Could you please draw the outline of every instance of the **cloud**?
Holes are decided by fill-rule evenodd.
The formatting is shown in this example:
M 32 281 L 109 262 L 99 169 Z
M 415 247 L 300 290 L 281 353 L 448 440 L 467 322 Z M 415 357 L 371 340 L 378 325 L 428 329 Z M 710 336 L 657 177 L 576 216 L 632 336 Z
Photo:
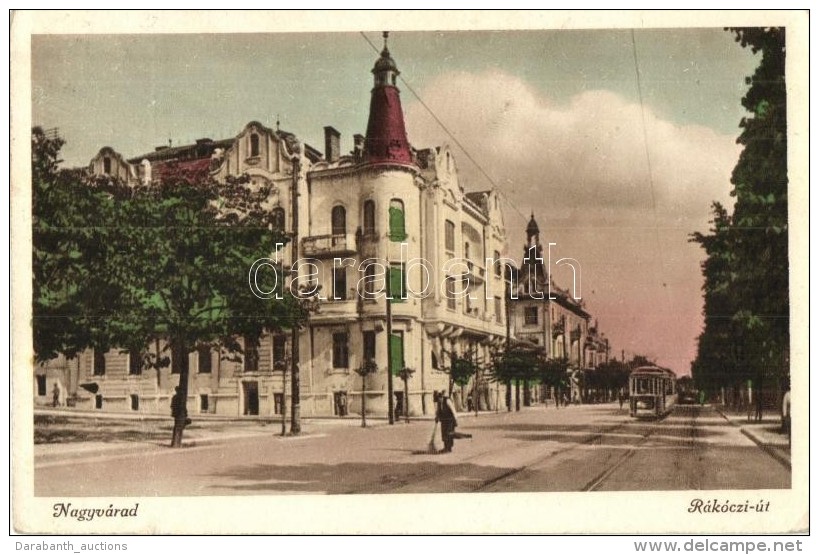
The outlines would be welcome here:
M 583 294 L 591 311 L 600 318 L 601 328 L 626 351 L 653 354 L 684 374 L 696 348 L 695 339 L 701 329 L 701 250 L 689 242 L 691 232 L 707 230 L 714 199 L 730 205 L 730 176 L 741 150 L 733 137 L 720 134 L 705 126 L 676 124 L 650 109 L 606 90 L 587 90 L 559 104 L 517 77 L 495 70 L 479 73 L 453 72 L 439 76 L 418 94 L 517 208 L 505 211 L 510 256 L 519 258 L 529 212 L 533 210 L 540 225 L 542 242 L 556 242 L 555 255 L 577 258 L 583 266 Z M 448 143 L 458 148 L 418 101 L 408 100 L 405 108 L 409 137 L 419 147 Z M 458 157 L 459 172 L 468 191 L 492 186 L 462 151 Z M 572 277 L 554 273 L 564 284 Z

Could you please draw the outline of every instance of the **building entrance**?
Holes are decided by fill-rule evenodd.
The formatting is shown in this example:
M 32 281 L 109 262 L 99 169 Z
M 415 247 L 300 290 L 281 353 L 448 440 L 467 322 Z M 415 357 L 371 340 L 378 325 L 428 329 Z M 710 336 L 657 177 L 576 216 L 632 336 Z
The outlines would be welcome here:
M 244 415 L 259 415 L 259 405 L 258 382 L 252 381 L 250 382 L 243 382 L 244 402 Z

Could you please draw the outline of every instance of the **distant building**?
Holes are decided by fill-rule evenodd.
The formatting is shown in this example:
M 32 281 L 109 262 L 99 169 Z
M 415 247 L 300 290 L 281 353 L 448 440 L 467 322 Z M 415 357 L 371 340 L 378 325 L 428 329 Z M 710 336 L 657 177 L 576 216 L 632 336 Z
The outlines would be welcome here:
M 202 139 L 191 145 L 159 147 L 152 152 L 126 159 L 108 146 L 92 159 L 87 171 L 98 176 L 108 175 L 133 184 L 152 184 L 173 168 L 213 175 L 217 180 L 246 173 L 255 182 L 275 185 L 269 202 L 283 230 L 293 230 L 293 189 L 298 190 L 298 257 L 315 263 L 318 272 L 301 270 L 300 283 L 321 285 L 320 309 L 299 336 L 302 415 L 341 415 L 359 410 L 362 380 L 353 370 L 372 358 L 380 371 L 367 379 L 368 412 L 386 416 L 388 349 L 385 296 L 373 300 L 361 298 L 359 282 L 376 274 L 373 259 L 388 268 L 392 294 L 407 290 L 407 299 L 392 303 L 393 369 L 410 368 L 415 371 L 409 381 L 409 407 L 405 407 L 403 382 L 395 377 L 395 403 L 398 413 L 432 414 L 432 392 L 450 386 L 446 371 L 452 354 L 468 355 L 478 362 L 488 362 L 492 353 L 505 345 L 506 324 L 502 264 L 487 264 L 487 257 L 497 261 L 505 249 L 506 236 L 498 196 L 494 191 L 466 193 L 459 179 L 454 157 L 447 146 L 418 150 L 409 145 L 396 81 L 400 71 L 385 45 L 372 71 L 374 80 L 366 136 L 355 135 L 353 152 L 341 154 L 339 132 L 327 125 L 324 154 L 298 140 L 295 135 L 251 121 L 235 138 L 220 140 Z M 170 399 L 179 378 L 168 367 L 159 371 L 143 369 L 139 355 L 115 349 L 105 353 L 87 350 L 72 361 L 57 359 L 36 368 L 36 401 L 46 403 L 56 381 L 64 389 L 71 404 L 86 409 L 169 413 Z M 234 359 L 203 346 L 190 354 L 189 412 L 259 416 L 280 414 L 284 399 L 290 405 L 282 374 L 291 351 L 289 334 L 264 336 L 259 346 Z M 494 408 L 498 400 L 496 386 L 480 381 L 481 408 Z M 423 299 L 412 294 L 425 288 L 425 272 L 413 260 L 428 260 L 430 291 Z M 292 264 L 292 244 L 278 254 L 286 267 Z M 368 279 L 365 286 L 375 292 L 386 287 L 384 280 Z M 456 298 L 462 290 L 470 294 L 469 298 Z M 475 381 L 464 391 L 475 391 Z
M 571 387 L 572 399 L 580 399 L 582 395 L 582 377 L 584 372 L 593 371 L 598 365 L 608 361 L 609 352 L 608 341 L 598 330 L 597 324 L 590 325 L 591 316 L 580 299 L 574 299 L 574 291 L 562 289 L 554 282 L 546 265 L 537 222 L 533 213 L 526 229 L 526 244 L 521 265 L 517 272 L 516 288 L 518 295 L 510 300 L 512 306 L 510 323 L 516 339 L 538 347 L 547 358 L 567 360 L 569 367 L 567 379 Z M 551 396 L 551 390 L 542 390 L 541 395 Z

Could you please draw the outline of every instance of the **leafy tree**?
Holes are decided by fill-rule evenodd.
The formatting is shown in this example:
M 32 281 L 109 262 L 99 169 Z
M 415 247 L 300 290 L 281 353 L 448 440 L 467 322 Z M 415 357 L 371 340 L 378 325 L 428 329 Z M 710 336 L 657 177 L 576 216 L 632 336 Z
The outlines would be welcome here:
M 188 355 L 197 345 L 221 343 L 228 352 L 242 352 L 256 346 L 263 331 L 293 327 L 305 319 L 305 303 L 283 290 L 282 273 L 257 272 L 259 290 L 268 291 L 278 286 L 282 299 L 263 300 L 255 296 L 248 285 L 248 273 L 254 261 L 267 257 L 286 239 L 273 225 L 273 216 L 266 206 L 270 188 L 250 185 L 246 177 L 232 178 L 223 183 L 213 181 L 207 173 L 190 173 L 177 169 L 164 172 L 161 183 L 131 187 L 105 180 L 82 183 L 67 178 L 65 173 L 55 171 L 60 143 L 49 143 L 35 130 L 33 141 L 41 142 L 33 157 L 35 209 L 35 334 L 39 357 L 48 358 L 54 353 L 75 353 L 84 348 L 105 349 L 116 346 L 142 353 L 150 343 L 167 342 L 173 373 L 178 373 L 182 410 L 176 411 L 172 447 L 180 446 L 187 416 Z M 79 201 L 59 206 L 66 194 L 78 194 Z M 59 316 L 64 330 L 55 329 L 53 314 Z M 155 363 L 160 366 L 164 359 L 157 351 Z M 48 339 L 48 333 L 56 334 L 57 339 Z
M 515 402 L 516 410 L 520 410 L 520 384 L 539 379 L 540 376 L 538 372 L 540 362 L 538 355 L 535 351 L 524 349 L 513 348 L 497 354 L 493 360 L 490 369 L 493 380 L 507 385 L 507 406 L 511 411 L 511 383 L 515 384 Z
M 72 359 L 78 352 L 95 345 L 105 348 L 109 345 L 101 329 L 110 311 L 117 290 L 105 277 L 103 270 L 106 263 L 102 246 L 107 243 L 105 223 L 109 218 L 114 206 L 111 197 L 103 188 L 85 185 L 77 173 L 59 169 L 59 152 L 64 143 L 59 137 L 49 136 L 40 128 L 33 128 L 31 140 L 32 155 L 33 337 L 35 359 L 40 362 L 49 360 L 60 354 Z
M 789 309 L 787 171 L 787 108 L 785 82 L 785 30 L 781 28 L 741 28 L 731 30 L 742 47 L 749 47 L 754 54 L 761 54 L 760 62 L 753 76 L 745 80 L 750 86 L 741 103 L 751 114 L 740 121 L 741 133 L 737 142 L 744 147 L 731 178 L 736 201 L 731 216 L 720 205 L 715 205 L 714 227 L 708 235 L 695 234 L 692 239 L 703 246 L 708 257 L 703 265 L 706 326 L 700 338 L 698 356 L 691 369 L 698 385 L 711 388 L 738 383 L 752 376 L 759 385 L 788 373 Z

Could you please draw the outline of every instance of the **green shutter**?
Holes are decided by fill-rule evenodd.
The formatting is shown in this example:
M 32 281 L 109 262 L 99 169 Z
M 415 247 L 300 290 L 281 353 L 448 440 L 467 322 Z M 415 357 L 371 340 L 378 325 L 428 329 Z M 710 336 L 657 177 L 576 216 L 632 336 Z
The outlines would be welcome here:
M 389 267 L 389 274 L 390 285 L 389 296 L 393 299 L 392 302 L 404 302 L 405 292 L 406 291 L 405 278 L 403 267 Z
M 405 240 L 407 236 L 405 230 L 405 222 L 403 210 L 395 207 L 389 207 L 389 214 L 390 240 L 396 242 Z
M 391 334 L 390 339 L 390 359 L 391 367 L 390 369 L 393 375 L 398 375 L 404 365 L 403 342 L 403 336 L 399 335 Z

